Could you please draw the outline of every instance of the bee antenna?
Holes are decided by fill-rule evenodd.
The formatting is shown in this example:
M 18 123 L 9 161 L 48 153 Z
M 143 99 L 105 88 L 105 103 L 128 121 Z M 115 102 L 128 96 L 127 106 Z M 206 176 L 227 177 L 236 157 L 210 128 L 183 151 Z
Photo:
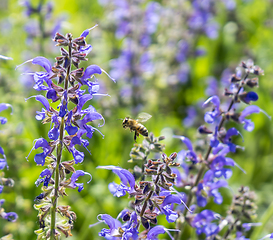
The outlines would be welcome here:
M 123 118 L 117 118 L 119 119 L 115 119 L 118 120 L 123 120 Z

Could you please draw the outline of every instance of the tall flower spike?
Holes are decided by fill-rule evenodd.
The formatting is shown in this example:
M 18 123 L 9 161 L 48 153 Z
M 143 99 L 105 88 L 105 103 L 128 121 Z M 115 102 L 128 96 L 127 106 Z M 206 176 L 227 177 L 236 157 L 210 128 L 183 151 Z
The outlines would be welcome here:
M 244 129 L 251 132 L 254 128 L 254 124 L 247 117 L 253 113 L 265 112 L 255 105 L 248 105 L 252 102 L 258 100 L 258 96 L 255 92 L 246 90 L 248 87 L 253 88 L 258 86 L 258 81 L 257 76 L 264 73 L 258 66 L 255 66 L 251 60 L 246 63 L 242 62 L 241 66 L 237 68 L 236 74 L 233 74 L 230 79 L 230 87 L 225 90 L 223 98 L 229 98 L 227 104 L 222 103 L 222 99 L 217 94 L 210 97 L 204 102 L 203 107 L 207 107 L 212 104 L 212 109 L 205 113 L 204 119 L 206 123 L 213 124 L 214 131 L 203 125 L 199 128 L 199 132 L 208 138 L 199 144 L 200 154 L 194 154 L 200 159 L 194 169 L 191 164 L 188 169 L 185 177 L 180 179 L 179 186 L 184 187 L 188 193 L 186 206 L 194 205 L 200 207 L 204 207 L 208 204 L 208 199 L 212 197 L 216 204 L 223 204 L 223 197 L 218 190 L 220 187 L 228 187 L 228 182 L 225 180 L 230 178 L 233 170 L 229 167 L 239 166 L 234 160 L 226 156 L 230 152 L 235 153 L 238 148 L 244 149 L 233 142 L 236 135 L 241 135 L 235 126 L 226 130 L 225 125 L 226 121 L 232 120 L 240 124 L 244 124 Z M 216 215 L 208 209 L 196 214 L 189 214 L 185 208 L 182 215 L 177 221 L 177 229 L 183 229 L 183 225 L 187 222 L 185 219 L 190 220 L 192 227 L 197 228 L 197 234 L 205 234 L 207 238 L 218 238 L 218 233 L 227 223 L 231 219 L 235 219 L 235 223 L 231 223 L 223 239 L 227 239 L 236 226 L 240 226 L 239 220 L 236 217 L 246 216 L 250 220 L 252 215 L 248 212 L 244 214 L 239 210 L 233 209 L 230 211 L 239 214 L 235 217 L 226 216 L 226 220 L 223 216 L 218 225 Z M 188 147 L 188 151 L 183 150 L 180 155 L 183 160 L 188 158 L 187 154 L 193 151 L 193 147 L 190 141 L 184 137 L 178 137 Z M 237 110 L 239 104 L 248 104 L 241 112 Z M 237 197 L 236 207 L 239 203 L 239 199 L 244 205 L 244 197 Z M 181 239 L 182 235 L 179 232 L 176 239 Z M 204 146 L 206 142 L 209 143 L 206 150 Z M 252 204 L 247 207 L 253 209 Z M 199 208 L 195 207 L 196 213 Z M 193 171 L 198 171 L 196 175 Z M 251 196 L 244 196 L 247 198 Z
M 86 38 L 92 28 L 84 31 L 81 36 L 77 38 L 73 38 L 71 33 L 64 35 L 56 33 L 53 41 L 57 43 L 56 46 L 60 46 L 60 56 L 57 56 L 55 64 L 51 64 L 50 60 L 42 56 L 36 57 L 24 63 L 30 62 L 41 67 L 46 71 L 30 73 L 34 80 L 34 89 L 41 91 L 45 91 L 45 95 L 41 95 L 32 96 L 43 105 L 42 112 L 37 112 L 36 119 L 41 120 L 43 124 L 50 123 L 51 125 L 48 135 L 48 140 L 42 137 L 36 140 L 33 149 L 42 148 L 42 152 L 35 155 L 34 160 L 37 164 L 46 167 L 41 173 L 35 184 L 38 185 L 43 183 L 42 193 L 35 198 L 41 203 L 34 206 L 39 212 L 40 229 L 36 231 L 38 238 L 55 239 L 63 233 L 67 237 L 72 235 L 71 232 L 76 217 L 75 213 L 70 211 L 70 206 L 58 206 L 58 197 L 67 195 L 65 191 L 68 188 L 73 189 L 77 188 L 80 193 L 83 189 L 83 183 L 77 183 L 80 176 L 88 175 L 92 178 L 87 182 L 89 183 L 93 177 L 89 173 L 81 170 L 75 170 L 73 165 L 84 162 L 84 153 L 77 150 L 76 145 L 83 145 L 86 149 L 89 143 L 84 137 L 92 138 L 95 131 L 101 132 L 91 125 L 93 121 L 102 119 L 103 123 L 97 126 L 101 128 L 104 124 L 104 118 L 92 105 L 88 105 L 85 109 L 84 105 L 96 95 L 108 95 L 99 93 L 99 84 L 97 80 L 92 81 L 93 74 L 100 74 L 105 71 L 98 66 L 93 64 L 85 68 L 77 68 L 81 62 L 87 60 L 86 56 L 92 49 L 91 45 L 86 43 Z M 74 159 L 69 161 L 63 161 L 62 156 L 65 147 Z M 61 222 L 57 222 L 58 218 L 59 213 L 65 220 Z M 83 84 L 88 86 L 88 92 L 82 89 Z M 54 108 L 52 102 L 58 102 L 57 108 Z
M 4 172 L 1 171 L 5 169 L 3 168 L 8 168 L 6 156 L 3 148 L 0 145 L 0 194 L 3 192 L 4 186 L 8 187 L 12 187 L 14 186 L 14 182 L 13 179 L 4 177 Z M 6 212 L 3 206 L 1 205 L 3 205 L 5 201 L 4 199 L 0 199 L 0 218 L 2 218 L 10 222 L 14 222 L 16 221 L 18 217 L 17 213 L 13 212 Z M 0 112 L 1 112 L 9 108 L 9 107 L 12 108 L 13 107 L 9 104 L 5 103 L 0 103 Z M 6 124 L 7 120 L 5 117 L 0 117 L 0 121 L 1 125 L 2 125 Z M 1 55 L 0 57 L 1 59 Z

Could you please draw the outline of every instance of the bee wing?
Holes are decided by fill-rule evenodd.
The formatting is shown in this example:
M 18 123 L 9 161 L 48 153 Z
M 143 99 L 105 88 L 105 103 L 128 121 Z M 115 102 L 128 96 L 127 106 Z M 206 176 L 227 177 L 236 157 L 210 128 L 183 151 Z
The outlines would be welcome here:
M 139 122 L 146 122 L 148 120 L 153 116 L 149 114 L 144 112 L 142 112 L 138 115 L 137 120 Z

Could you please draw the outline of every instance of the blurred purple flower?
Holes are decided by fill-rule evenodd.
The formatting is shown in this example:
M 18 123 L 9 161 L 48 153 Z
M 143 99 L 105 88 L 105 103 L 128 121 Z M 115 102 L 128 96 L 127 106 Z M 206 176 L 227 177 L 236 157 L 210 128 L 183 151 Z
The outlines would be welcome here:
M 212 221 L 216 220 L 217 218 L 216 214 L 213 211 L 209 210 L 203 210 L 203 211 L 196 215 L 191 223 L 192 227 L 196 228 L 196 232 L 199 236 L 202 232 L 203 233 L 208 237 L 218 233 L 220 229 L 216 223 L 212 223 Z

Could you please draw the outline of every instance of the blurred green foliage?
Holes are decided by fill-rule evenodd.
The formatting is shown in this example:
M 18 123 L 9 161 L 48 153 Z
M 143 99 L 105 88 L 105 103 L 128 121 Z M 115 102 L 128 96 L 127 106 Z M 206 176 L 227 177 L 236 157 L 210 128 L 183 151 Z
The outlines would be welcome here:
M 184 135 L 196 141 L 196 129 L 183 127 L 182 120 L 186 117 L 184 109 L 204 97 L 204 90 L 206 86 L 205 78 L 209 76 L 215 76 L 218 80 L 223 70 L 228 67 L 234 70 L 240 61 L 250 58 L 265 71 L 265 75 L 260 78 L 259 97 L 258 106 L 272 116 L 273 77 L 273 18 L 272 14 L 273 2 L 264 0 L 242 1 L 238 0 L 236 9 L 231 17 L 224 9 L 219 9 L 219 13 L 216 17 L 220 25 L 219 36 L 215 41 L 201 35 L 197 40 L 197 44 L 203 46 L 208 53 L 204 56 L 190 60 L 191 81 L 183 85 L 179 85 L 176 91 L 164 84 L 164 88 L 159 87 L 157 79 L 150 80 L 149 87 L 156 93 L 149 96 L 142 109 L 154 116 L 144 125 L 157 136 L 165 134 L 166 154 L 180 151 L 183 147 L 179 140 L 171 138 L 173 134 Z M 24 27 L 28 20 L 24 13 L 24 8 L 18 4 L 18 0 L 0 0 L 0 54 L 11 57 L 12 61 L 0 60 L 0 102 L 10 103 L 13 107 L 13 114 L 9 115 L 9 110 L 2 113 L 8 118 L 8 122 L 1 130 L 0 144 L 6 152 L 9 169 L 5 171 L 6 176 L 14 179 L 15 185 L 13 189 L 6 188 L 1 197 L 6 199 L 5 208 L 18 213 L 20 219 L 15 223 L 6 223 L 0 218 L 0 237 L 11 232 L 15 239 L 35 239 L 34 230 L 38 228 L 37 213 L 33 208 L 33 200 L 40 192 L 40 188 L 35 186 L 35 182 L 43 168 L 34 163 L 33 158 L 36 152 L 32 151 L 27 162 L 26 157 L 32 149 L 34 139 L 47 135 L 49 126 L 43 125 L 35 119 L 35 113 L 41 109 L 41 104 L 34 99 L 24 100 L 30 96 L 37 94 L 33 89 L 24 87 L 19 80 L 22 76 L 20 70 L 15 70 L 16 66 L 29 59 L 41 54 L 35 44 L 27 45 L 26 40 L 27 35 Z M 124 131 L 118 118 L 123 118 L 131 114 L 131 107 L 123 107 L 116 104 L 118 91 L 120 85 L 118 81 L 115 86 L 105 75 L 98 79 L 105 84 L 107 91 L 112 97 L 96 98 L 91 102 L 106 119 L 106 124 L 101 130 L 104 135 L 104 140 L 98 132 L 91 140 L 89 148 L 91 155 L 85 150 L 85 161 L 77 167 L 91 173 L 94 178 L 89 185 L 84 184 L 85 189 L 80 194 L 74 190 L 68 191 L 69 197 L 59 200 L 71 206 L 72 210 L 76 212 L 78 217 L 71 239 L 98 239 L 98 233 L 104 226 L 100 224 L 92 228 L 88 228 L 89 224 L 97 222 L 96 216 L 101 213 L 108 213 L 114 217 L 129 204 L 126 196 L 118 200 L 110 194 L 107 185 L 118 178 L 109 171 L 95 168 L 99 165 L 116 165 L 130 169 L 132 165 L 128 163 L 130 150 L 134 146 L 133 134 L 128 131 Z M 272 231 L 273 227 L 272 215 L 262 218 L 273 199 L 272 183 L 273 165 L 272 138 L 273 134 L 272 123 L 262 114 L 251 116 L 255 123 L 255 129 L 252 133 L 242 131 L 245 140 L 236 139 L 237 144 L 244 146 L 246 151 L 238 151 L 235 155 L 230 155 L 248 174 L 244 174 L 237 167 L 229 181 L 232 190 L 225 188 L 222 192 L 227 206 L 230 202 L 232 194 L 240 185 L 247 185 L 257 193 L 258 209 L 258 219 L 267 219 L 264 225 L 256 229 L 259 238 Z M 93 26 L 98 22 L 98 27 L 92 31 L 87 40 L 93 47 L 92 53 L 87 64 L 96 64 L 109 71 L 109 60 L 114 57 L 113 48 L 119 49 L 121 45 L 120 40 L 115 39 L 113 34 L 105 29 L 106 11 L 95 1 L 84 0 L 72 1 L 60 0 L 54 2 L 53 16 L 64 16 L 65 20 L 62 27 L 61 33 L 71 32 L 75 36 L 79 36 L 82 31 Z M 53 51 L 46 49 L 44 56 L 52 60 L 55 56 Z M 194 239 L 195 233 L 188 232 L 188 239 Z M 52 46 L 49 39 L 45 46 Z M 68 153 L 64 153 L 66 158 L 71 159 Z M 219 207 L 219 213 L 224 211 Z M 88 181 L 88 177 L 82 181 Z M 161 218 L 163 225 L 165 220 Z M 166 227 L 175 227 L 171 225 Z

